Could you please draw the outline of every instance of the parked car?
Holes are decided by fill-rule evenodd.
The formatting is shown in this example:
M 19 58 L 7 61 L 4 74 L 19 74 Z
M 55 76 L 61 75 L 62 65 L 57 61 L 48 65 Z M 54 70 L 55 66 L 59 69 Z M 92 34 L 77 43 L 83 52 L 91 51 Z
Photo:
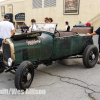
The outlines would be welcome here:
M 56 28 L 57 28 L 57 24 L 48 24 L 49 28 L 45 29 L 45 25 L 47 24 L 36 24 L 37 28 L 38 29 L 31 32 L 33 33 L 16 35 L 10 38 L 3 40 L 2 45 L 3 52 L 0 54 L 1 58 L 0 63 L 0 72 L 3 72 L 5 68 L 5 72 L 11 72 L 15 74 L 15 86 L 17 89 L 21 89 L 26 90 L 24 89 L 29 88 L 33 80 L 34 76 L 34 69 L 38 67 L 39 64 L 51 65 L 53 60 L 54 61 L 64 59 L 66 59 L 71 56 L 81 55 L 79 57 L 83 58 L 83 62 L 84 64 L 87 68 L 91 68 L 94 67 L 98 59 L 98 50 L 97 48 L 93 43 L 92 37 L 89 36 L 85 34 L 80 34 L 76 32 L 57 31 Z M 85 29 L 84 30 L 85 32 Z

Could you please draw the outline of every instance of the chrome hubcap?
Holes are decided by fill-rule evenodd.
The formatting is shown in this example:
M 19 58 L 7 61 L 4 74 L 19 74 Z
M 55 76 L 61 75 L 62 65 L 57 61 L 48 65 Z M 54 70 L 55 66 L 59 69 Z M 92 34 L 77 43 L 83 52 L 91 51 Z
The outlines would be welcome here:
M 92 54 L 92 58 L 94 61 L 95 57 L 95 56 L 96 55 Z
M 28 82 L 31 78 L 31 73 L 28 73 L 27 76 L 27 77 Z

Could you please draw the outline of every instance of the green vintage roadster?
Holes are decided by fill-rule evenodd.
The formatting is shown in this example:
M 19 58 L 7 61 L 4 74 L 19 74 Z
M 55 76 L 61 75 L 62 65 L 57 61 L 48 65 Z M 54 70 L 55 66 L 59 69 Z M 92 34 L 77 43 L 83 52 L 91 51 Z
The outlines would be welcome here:
M 57 31 L 57 24 L 36 24 L 37 29 L 28 34 L 24 34 L 16 35 L 10 38 L 3 40 L 2 45 L 2 51 L 0 54 L 0 72 L 3 72 L 5 69 L 5 72 L 11 72 L 15 74 L 15 86 L 16 88 L 22 90 L 20 89 L 26 90 L 24 89 L 29 88 L 33 80 L 34 76 L 34 69 L 38 67 L 39 64 L 43 64 L 47 65 L 47 66 L 52 64 L 52 61 L 60 60 L 69 58 L 71 56 L 75 57 L 77 55 L 81 55 L 78 57 L 83 58 L 83 62 L 84 64 L 87 68 L 91 68 L 94 67 L 98 59 L 98 50 L 97 48 L 93 43 L 92 37 L 86 35 L 86 33 L 91 31 L 91 27 L 73 27 L 72 31 L 71 32 L 61 31 Z

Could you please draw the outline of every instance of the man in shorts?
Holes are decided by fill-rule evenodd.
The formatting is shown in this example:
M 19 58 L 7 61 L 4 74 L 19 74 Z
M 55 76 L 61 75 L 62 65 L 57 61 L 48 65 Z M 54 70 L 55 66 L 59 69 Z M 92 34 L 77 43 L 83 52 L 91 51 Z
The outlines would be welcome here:
M 99 47 L 99 59 L 97 63 L 100 64 L 100 26 L 97 30 L 90 34 L 91 33 L 87 33 L 87 35 L 91 36 L 95 35 L 99 35 L 98 41 Z

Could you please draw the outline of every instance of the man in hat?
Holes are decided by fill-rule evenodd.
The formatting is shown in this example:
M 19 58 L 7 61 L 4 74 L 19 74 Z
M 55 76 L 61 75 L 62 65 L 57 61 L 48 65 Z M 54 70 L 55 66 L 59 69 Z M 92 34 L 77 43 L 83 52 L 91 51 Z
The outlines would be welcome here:
M 10 22 L 9 21 L 9 17 L 10 16 L 6 15 L 4 16 L 4 20 L 0 22 L 0 48 L 2 44 L 2 40 L 8 38 L 12 37 L 11 36 L 12 35 L 13 36 L 15 33 L 14 25 Z M 12 33 L 12 34 L 11 34 L 11 33 Z
M 88 21 L 85 25 L 89 27 L 91 26 L 91 23 L 89 22 Z

